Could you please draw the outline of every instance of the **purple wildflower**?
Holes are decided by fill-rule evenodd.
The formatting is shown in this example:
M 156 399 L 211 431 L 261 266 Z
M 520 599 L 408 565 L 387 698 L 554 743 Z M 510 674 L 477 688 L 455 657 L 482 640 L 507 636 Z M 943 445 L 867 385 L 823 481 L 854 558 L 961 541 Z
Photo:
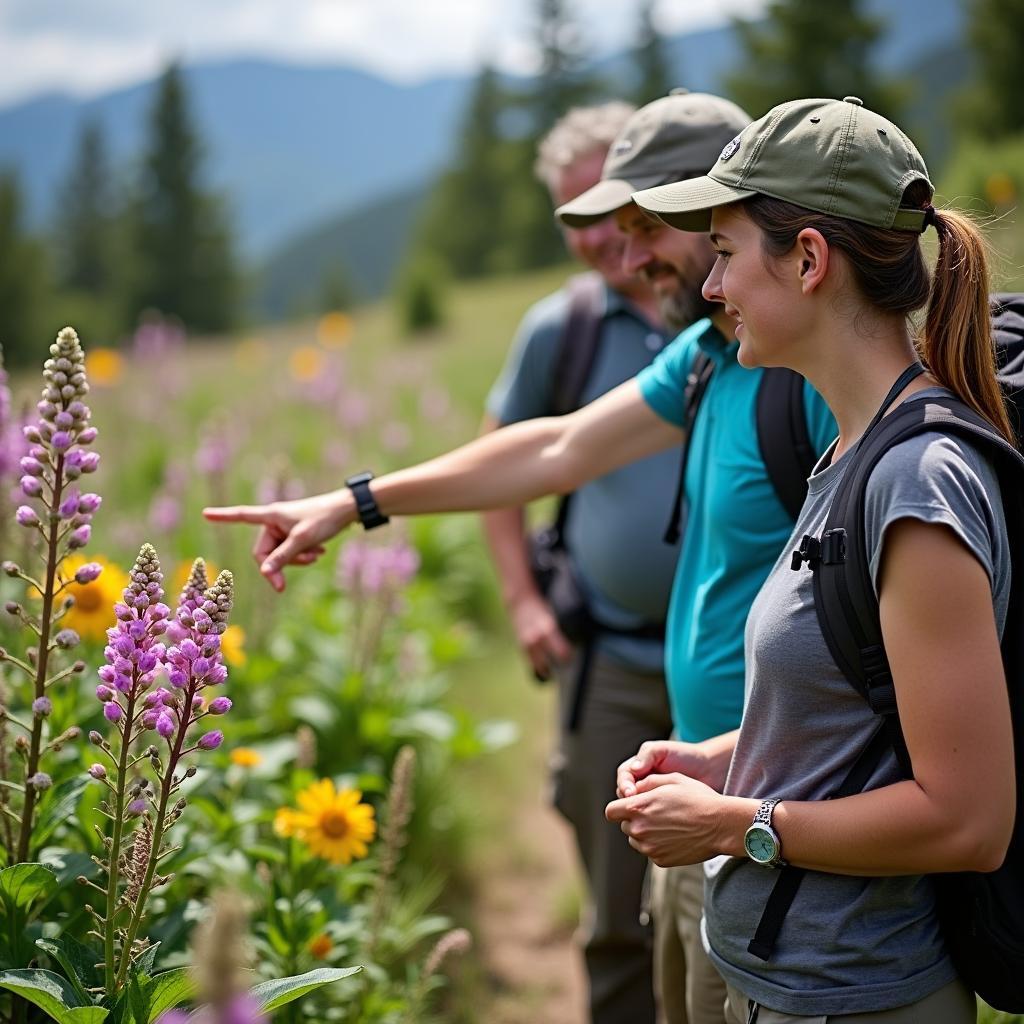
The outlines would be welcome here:
M 33 714 L 40 717 L 48 717 L 52 712 L 52 703 L 49 697 L 42 696 L 35 699 L 31 705 Z
M 69 549 L 77 549 L 85 546 L 89 541 L 91 534 L 91 526 L 87 524 L 78 527 L 72 531 L 68 539 L 68 545 Z
M 211 702 L 208 708 L 209 713 L 213 715 L 221 715 L 227 713 L 232 706 L 232 701 L 226 697 L 218 697 Z
M 50 775 L 45 772 L 38 771 L 25 780 L 27 785 L 39 792 L 49 789 L 52 785 L 52 779 Z
M 138 798 L 128 803 L 125 812 L 127 817 L 134 817 L 143 814 L 147 809 L 147 804 L 144 798 Z
M 88 770 L 88 774 L 94 779 L 101 782 L 107 778 L 107 772 L 105 767 L 101 764 L 97 763 L 93 763 Z
M 116 723 L 120 721 L 123 715 L 121 705 L 114 701 L 105 702 L 103 709 L 104 717 L 112 723 Z
M 31 507 L 23 505 L 18 507 L 16 511 L 16 522 L 20 525 L 26 527 L 30 527 L 39 525 L 39 518 L 35 511 Z
M 219 730 L 214 730 L 203 735 L 198 742 L 198 746 L 204 750 L 213 750 L 220 746 L 223 741 L 223 733 Z
M 29 475 L 24 475 L 20 481 L 20 486 L 23 494 L 28 498 L 39 497 L 42 493 L 43 489 L 43 485 L 41 481 L 37 476 Z

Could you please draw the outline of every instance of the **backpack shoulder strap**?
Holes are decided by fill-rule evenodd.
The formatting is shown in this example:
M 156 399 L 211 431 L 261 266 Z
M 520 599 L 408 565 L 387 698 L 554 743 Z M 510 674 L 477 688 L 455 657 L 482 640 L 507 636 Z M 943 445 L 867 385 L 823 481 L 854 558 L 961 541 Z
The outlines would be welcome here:
M 586 273 L 572 278 L 568 285 L 570 296 L 569 310 L 561 337 L 554 372 L 551 408 L 552 415 L 564 415 L 579 409 L 581 397 L 598 352 L 605 306 L 604 282 L 598 273 Z
M 890 448 L 920 433 L 935 431 L 952 434 L 978 445 L 994 458 L 1011 529 L 1018 529 L 1017 511 L 1024 493 L 1024 457 L 986 422 L 963 403 L 950 396 L 904 402 L 861 440 L 838 488 L 819 539 L 806 538 L 801 543 L 801 561 L 809 561 L 814 572 L 815 609 L 825 639 L 836 664 L 872 708 L 899 729 L 895 690 L 883 644 L 878 604 L 870 572 L 866 538 L 865 507 L 867 484 L 872 471 Z M 908 757 L 902 767 L 909 772 L 910 766 Z
M 1001 293 L 990 296 L 990 307 L 997 362 L 997 375 L 1006 396 L 1012 423 L 1019 439 L 1024 441 L 1024 293 Z
M 677 484 L 671 512 L 663 538 L 665 544 L 674 545 L 679 539 L 681 527 L 682 506 L 685 493 L 685 480 L 693 428 L 699 408 L 714 369 L 714 362 L 705 351 L 699 348 L 690 367 L 684 392 L 683 439 Z
M 794 522 L 798 517 L 807 494 L 807 481 L 815 465 L 817 458 L 808 430 L 804 397 L 804 378 L 793 371 L 785 368 L 768 368 L 763 372 L 757 395 L 756 412 L 757 433 L 762 458 L 775 492 Z

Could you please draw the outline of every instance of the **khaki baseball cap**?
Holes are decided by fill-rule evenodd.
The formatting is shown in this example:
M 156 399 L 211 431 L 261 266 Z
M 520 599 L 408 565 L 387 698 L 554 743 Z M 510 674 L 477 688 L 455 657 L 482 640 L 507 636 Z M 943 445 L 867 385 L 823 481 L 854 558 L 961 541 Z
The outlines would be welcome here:
M 896 125 L 864 107 L 860 99 L 849 95 L 843 99 L 803 99 L 780 104 L 739 133 L 722 151 L 709 172 L 700 177 L 639 191 L 631 197 L 640 207 L 654 213 L 671 226 L 688 231 L 709 231 L 712 208 L 763 194 L 813 210 L 879 227 L 921 232 L 925 225 L 925 210 L 899 207 L 906 187 L 917 181 L 925 181 L 933 194 L 925 162 L 914 145 Z
M 718 157 L 722 147 L 750 122 L 750 117 L 736 105 L 719 97 L 680 89 L 645 106 L 632 115 L 612 145 L 602 169 L 602 180 L 590 189 L 556 210 L 556 217 L 568 227 L 584 227 L 629 204 L 633 192 L 705 173 Z

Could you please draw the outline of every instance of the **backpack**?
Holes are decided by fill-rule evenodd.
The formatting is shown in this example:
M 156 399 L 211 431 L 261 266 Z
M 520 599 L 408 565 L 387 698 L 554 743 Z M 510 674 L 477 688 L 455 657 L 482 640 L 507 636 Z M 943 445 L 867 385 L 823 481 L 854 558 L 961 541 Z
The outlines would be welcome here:
M 814 573 L 814 604 L 822 633 L 838 667 L 879 718 L 874 734 L 832 796 L 839 797 L 860 793 L 886 751 L 893 748 L 904 776 L 912 778 L 912 767 L 900 725 L 895 690 L 884 648 L 878 606 L 870 574 L 864 529 L 866 485 L 873 469 L 888 449 L 917 434 L 936 430 L 970 441 L 990 458 L 997 471 L 1010 539 L 1011 590 L 1001 650 L 1009 691 L 1017 776 L 1015 825 L 1005 862 L 997 871 L 983 874 L 967 872 L 935 876 L 938 911 L 949 953 L 962 979 L 993 1007 L 1016 1014 L 1024 1009 L 1024 684 L 1024 456 L 961 400 L 946 396 L 903 403 L 887 416 L 881 415 L 898 393 L 924 369 L 918 364 L 902 374 L 853 452 L 819 537 L 804 536 L 793 555 L 792 569 L 808 564 Z M 1024 296 L 998 296 L 993 298 L 993 325 L 997 332 L 1000 374 L 1013 418 L 1021 424 L 1024 386 Z M 764 960 L 768 959 L 805 871 L 787 865 L 782 868 L 747 951 Z

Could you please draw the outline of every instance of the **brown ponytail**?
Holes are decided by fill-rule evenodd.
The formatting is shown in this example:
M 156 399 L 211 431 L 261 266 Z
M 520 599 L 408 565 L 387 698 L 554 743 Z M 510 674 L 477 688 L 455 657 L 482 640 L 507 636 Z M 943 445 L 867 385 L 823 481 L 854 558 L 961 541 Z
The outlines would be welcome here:
M 1016 441 L 997 376 L 989 306 L 989 273 L 985 240 L 971 220 L 955 210 L 935 210 L 934 221 L 939 240 L 939 250 L 934 272 L 924 328 L 918 347 L 923 360 L 935 378 L 991 423 L 1012 443 Z
M 873 227 L 852 220 L 818 213 L 769 196 L 757 195 L 742 203 L 742 209 L 762 231 L 765 256 L 778 259 L 790 252 L 801 229 L 814 228 L 846 256 L 859 290 L 870 303 L 886 313 L 908 315 L 928 304 L 923 334 L 916 342 L 919 355 L 936 380 L 992 424 L 1012 444 L 1016 441 L 996 374 L 995 356 L 988 303 L 989 277 L 985 242 L 975 225 L 963 214 L 949 210 L 929 214 L 939 236 L 939 256 L 930 282 L 918 234 L 906 231 Z M 925 182 L 915 182 L 902 197 L 905 208 L 926 208 L 931 194 Z

